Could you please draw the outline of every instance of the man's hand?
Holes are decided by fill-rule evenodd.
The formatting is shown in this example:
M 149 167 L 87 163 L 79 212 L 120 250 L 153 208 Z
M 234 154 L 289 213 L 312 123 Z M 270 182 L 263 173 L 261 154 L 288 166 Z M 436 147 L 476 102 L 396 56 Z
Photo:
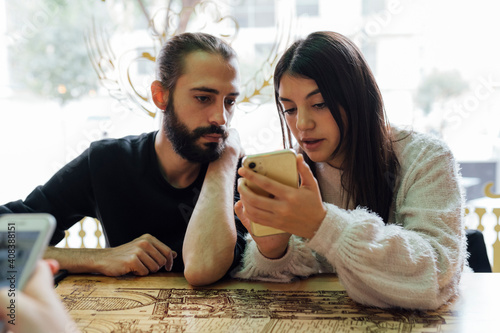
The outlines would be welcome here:
M 177 253 L 173 251 L 166 245 L 150 234 L 145 234 L 132 241 L 123 245 L 114 248 L 104 249 L 104 253 L 100 254 L 96 262 L 97 267 L 99 267 L 99 272 L 108 276 L 118 276 L 130 273 L 142 276 L 157 272 L 161 267 L 165 266 L 166 270 L 170 271 Z
M 228 136 L 225 142 L 225 149 L 222 155 L 220 160 L 222 159 L 224 162 L 224 158 L 232 158 L 237 157 L 238 159 L 244 156 L 245 154 L 243 149 L 241 145 L 239 134 L 236 129 L 232 128 L 228 128 Z
M 147 275 L 151 272 L 157 272 L 161 267 L 165 266 L 166 270 L 170 271 L 173 264 L 173 260 L 177 257 L 177 253 L 161 242 L 155 237 L 148 234 L 144 234 L 130 242 L 113 248 L 99 249 L 65 249 L 50 247 L 47 250 L 44 257 L 55 259 L 59 262 L 62 269 L 66 269 L 71 273 L 100 273 L 109 276 L 118 276 L 130 273 L 143 276 Z

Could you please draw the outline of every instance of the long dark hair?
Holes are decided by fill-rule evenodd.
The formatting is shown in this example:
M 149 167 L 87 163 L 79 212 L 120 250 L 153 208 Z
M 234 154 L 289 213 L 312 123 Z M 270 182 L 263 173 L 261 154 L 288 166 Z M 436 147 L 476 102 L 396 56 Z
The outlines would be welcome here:
M 332 32 L 314 32 L 305 39 L 297 41 L 286 51 L 277 64 L 274 75 L 275 98 L 278 109 L 283 135 L 284 148 L 291 148 L 291 130 L 287 127 L 278 93 L 281 79 L 284 74 L 313 79 L 316 83 L 340 131 L 340 142 L 333 155 L 337 154 L 341 148 L 346 156 L 340 168 L 343 170 L 342 181 L 346 205 L 352 202 L 357 206 L 363 206 L 378 214 L 387 223 L 393 196 L 394 179 L 400 165 L 394 152 L 391 130 L 386 118 L 382 97 L 369 66 L 358 48 L 347 38 L 340 34 Z M 340 106 L 344 109 L 347 117 L 347 123 L 342 120 Z M 314 169 L 314 163 L 305 155 L 307 163 Z

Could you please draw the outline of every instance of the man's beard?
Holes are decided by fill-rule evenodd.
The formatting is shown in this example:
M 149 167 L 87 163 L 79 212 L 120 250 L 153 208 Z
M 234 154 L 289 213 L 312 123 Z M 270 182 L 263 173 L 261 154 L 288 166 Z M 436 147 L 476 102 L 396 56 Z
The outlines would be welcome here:
M 165 111 L 163 122 L 163 127 L 167 137 L 172 144 L 174 151 L 183 158 L 191 162 L 198 163 L 207 163 L 217 160 L 222 154 L 225 148 L 225 141 L 228 135 L 225 126 L 219 126 L 213 125 L 206 127 L 199 127 L 190 132 L 185 124 L 180 122 L 174 109 L 172 93 Z M 204 148 L 197 143 L 198 139 L 207 134 L 220 134 L 222 139 L 222 143 L 216 142 L 208 142 L 203 144 Z

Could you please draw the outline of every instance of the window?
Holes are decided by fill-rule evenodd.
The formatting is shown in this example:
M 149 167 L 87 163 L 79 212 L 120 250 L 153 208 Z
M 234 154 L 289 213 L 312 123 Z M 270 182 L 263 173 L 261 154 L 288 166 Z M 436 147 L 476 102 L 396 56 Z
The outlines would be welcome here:
M 241 142 L 248 154 L 262 152 L 281 147 L 281 133 L 274 100 L 271 74 L 282 50 L 297 38 L 319 30 L 335 30 L 356 41 L 373 70 L 383 95 L 389 121 L 394 124 L 437 135 L 447 142 L 462 167 L 468 199 L 477 200 L 484 198 L 482 190 L 487 180 L 496 182 L 492 192 L 500 193 L 500 67 L 500 45 L 498 41 L 500 3 L 496 0 L 477 0 L 472 11 L 469 3 L 450 0 L 435 1 L 357 0 L 348 1 L 312 0 L 279 1 L 267 0 L 236 0 L 220 1 L 172 0 L 168 33 L 173 33 L 179 22 L 182 4 L 195 3 L 190 19 L 197 24 L 186 24 L 188 31 L 208 31 L 207 25 L 221 35 L 227 34 L 240 57 L 242 95 L 252 102 L 248 107 L 240 103 L 231 125 L 240 131 Z M 145 0 L 147 11 L 142 11 L 137 1 L 100 1 L 24 0 L 26 1 L 0 1 L 0 155 L 5 163 L 0 163 L 0 204 L 26 197 L 36 186 L 44 183 L 60 168 L 85 149 L 92 141 L 107 137 L 118 137 L 156 130 L 160 121 L 143 111 L 146 101 L 128 99 L 129 94 L 147 95 L 153 75 L 152 56 L 156 56 L 161 40 L 148 25 L 147 14 L 154 16 L 159 32 L 166 19 L 165 0 Z M 103 75 L 99 78 L 90 60 L 85 40 L 99 43 L 102 57 L 95 63 Z M 240 30 L 235 34 L 229 20 L 221 20 L 221 14 L 236 17 Z M 301 15 L 314 16 L 312 20 L 300 20 Z M 208 25 L 199 23 L 204 20 L 211 20 Z M 129 69 L 130 81 L 124 73 Z
M 312 16 L 318 16 L 319 14 L 319 3 L 318 5 L 319 0 L 296 0 L 296 8 L 297 16 L 305 15 Z
M 385 9 L 385 0 L 362 0 L 362 13 L 365 17 L 366 16 L 379 12 Z
M 377 72 L 377 61 L 376 63 L 377 55 L 377 44 L 371 41 L 364 41 L 361 46 L 361 50 L 373 73 L 374 73 L 375 76 Z
M 269 27 L 275 25 L 275 5 L 274 1 L 262 0 L 246 0 L 235 6 L 233 14 L 237 21 L 240 27 L 246 28 L 251 27 Z

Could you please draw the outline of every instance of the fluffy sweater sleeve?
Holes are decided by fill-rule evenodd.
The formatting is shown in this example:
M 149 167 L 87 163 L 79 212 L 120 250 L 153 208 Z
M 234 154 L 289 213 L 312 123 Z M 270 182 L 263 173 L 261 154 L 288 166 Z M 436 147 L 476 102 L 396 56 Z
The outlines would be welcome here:
M 466 245 L 463 221 L 463 197 L 459 184 L 459 173 L 451 152 L 441 143 L 425 136 L 417 135 L 399 144 L 400 173 L 397 178 L 391 217 L 387 224 L 376 214 L 361 207 L 351 210 L 342 209 L 332 204 L 325 203 L 327 214 L 313 238 L 306 240 L 292 236 L 286 255 L 278 260 L 267 259 L 260 254 L 254 242 L 250 239 L 241 269 L 234 276 L 250 279 L 268 279 L 285 282 L 296 276 L 304 276 L 324 272 L 336 272 L 351 298 L 362 304 L 381 307 L 399 307 L 417 309 L 434 309 L 447 302 L 457 291 L 460 278 L 466 259 Z

